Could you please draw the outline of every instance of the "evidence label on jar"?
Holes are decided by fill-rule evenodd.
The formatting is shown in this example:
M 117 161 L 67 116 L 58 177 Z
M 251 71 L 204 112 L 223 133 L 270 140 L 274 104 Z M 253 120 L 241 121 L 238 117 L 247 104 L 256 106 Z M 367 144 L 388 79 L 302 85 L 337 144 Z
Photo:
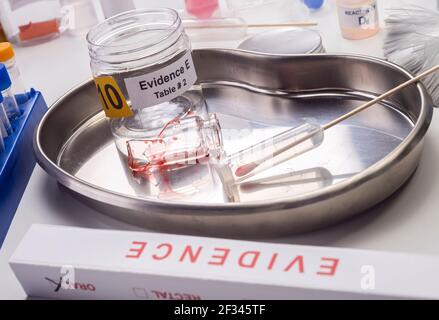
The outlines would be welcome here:
M 188 52 L 176 61 L 157 71 L 139 76 L 124 79 L 128 94 L 131 101 L 131 107 L 134 109 L 140 109 L 153 106 L 165 102 L 172 100 L 185 92 L 196 82 L 197 78 L 195 67 L 192 58 L 191 53 Z
M 343 26 L 347 28 L 351 28 L 372 29 L 376 28 L 378 21 L 378 13 L 377 4 L 375 0 L 368 5 L 359 7 L 349 7 L 339 6 L 338 11 L 339 17 Z

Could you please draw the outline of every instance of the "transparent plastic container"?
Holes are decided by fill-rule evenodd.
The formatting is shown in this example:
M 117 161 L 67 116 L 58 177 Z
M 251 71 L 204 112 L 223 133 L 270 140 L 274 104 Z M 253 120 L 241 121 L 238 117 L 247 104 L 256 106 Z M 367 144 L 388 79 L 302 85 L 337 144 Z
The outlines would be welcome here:
M 85 36 L 91 27 L 95 26 L 99 21 L 97 9 L 95 5 L 95 1 L 91 0 L 60 0 L 63 7 L 63 11 L 67 12 L 68 16 L 68 23 L 67 34 L 74 36 Z
M 90 30 L 87 36 L 92 72 L 96 82 L 100 79 L 109 79 L 114 82 L 120 91 L 118 102 L 126 101 L 131 112 L 128 116 L 109 118 L 111 129 L 120 152 L 127 156 L 126 142 L 132 140 L 141 140 L 156 139 L 165 125 L 173 120 L 186 115 L 190 112 L 203 118 L 207 116 L 206 106 L 199 87 L 194 85 L 196 78 L 196 74 L 191 55 L 191 45 L 188 37 L 184 31 L 180 18 L 177 12 L 171 9 L 141 9 L 122 13 L 106 20 Z M 99 95 L 106 88 L 97 86 Z M 110 100 L 114 100 L 114 95 L 110 93 Z M 104 108 L 108 107 L 105 102 Z
M 68 13 L 61 6 L 59 1 L 55 0 L 41 0 L 25 1 L 3 0 L 0 3 L 0 20 L 6 35 L 9 41 L 19 44 L 31 43 L 37 41 L 53 38 L 59 35 L 66 30 L 68 22 Z

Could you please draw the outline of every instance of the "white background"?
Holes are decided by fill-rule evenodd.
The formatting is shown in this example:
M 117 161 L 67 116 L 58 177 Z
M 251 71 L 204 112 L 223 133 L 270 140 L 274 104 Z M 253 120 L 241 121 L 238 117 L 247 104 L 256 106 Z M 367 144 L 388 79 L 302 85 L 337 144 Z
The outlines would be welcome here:
M 419 168 L 409 184 L 395 196 L 367 213 L 338 226 L 310 234 L 283 239 L 269 240 L 276 242 L 358 248 L 431 254 L 439 254 L 439 212 L 438 208 L 439 182 L 439 172 L 436 165 L 439 161 L 439 146 L 435 138 L 439 136 L 439 119 L 435 116 L 426 140 L 425 149 Z M 8 260 L 21 239 L 31 225 L 35 223 L 67 225 L 94 228 L 106 228 L 136 230 L 136 228 L 111 219 L 87 207 L 69 195 L 59 190 L 57 183 L 37 165 L 32 176 L 7 237 L 0 252 L 0 299 L 24 299 L 25 295 L 8 265 Z M 86 41 L 82 38 L 63 35 L 58 39 L 38 45 L 16 49 L 18 62 L 26 84 L 42 91 L 49 106 L 71 88 L 91 77 Z M 320 23 L 318 27 L 328 52 L 357 53 L 382 57 L 382 43 L 384 36 L 384 31 L 373 38 L 361 41 L 348 41 L 341 37 L 334 8 L 334 0 L 329 0 L 325 9 L 310 17 Z M 436 0 L 407 1 L 387 0 L 378 0 L 382 19 L 385 15 L 385 7 L 400 6 L 404 3 L 413 3 L 436 9 Z M 143 7 L 164 6 L 179 8 L 183 7 L 183 0 L 168 1 L 138 0 L 136 4 Z M 193 47 L 236 47 L 239 42 L 194 43 Z

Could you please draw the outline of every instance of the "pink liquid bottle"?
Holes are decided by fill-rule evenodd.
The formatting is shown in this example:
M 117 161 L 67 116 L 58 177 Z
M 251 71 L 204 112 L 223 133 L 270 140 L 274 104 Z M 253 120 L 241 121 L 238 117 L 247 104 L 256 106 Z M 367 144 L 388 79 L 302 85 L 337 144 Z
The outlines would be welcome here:
M 192 15 L 199 19 L 207 19 L 211 17 L 216 9 L 218 8 L 218 0 L 185 0 L 186 8 L 187 12 Z
M 344 38 L 352 40 L 358 40 L 372 37 L 380 31 L 377 0 L 337 0 L 337 8 L 339 21 L 342 34 Z

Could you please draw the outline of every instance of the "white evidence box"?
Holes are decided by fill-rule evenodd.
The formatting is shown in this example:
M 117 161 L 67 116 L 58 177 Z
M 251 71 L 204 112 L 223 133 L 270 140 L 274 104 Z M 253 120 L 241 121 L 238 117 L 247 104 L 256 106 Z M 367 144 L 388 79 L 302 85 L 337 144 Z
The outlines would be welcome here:
M 167 300 L 244 299 L 258 300 L 275 299 L 345 299 L 398 298 L 439 299 L 439 257 L 335 248 L 266 243 L 141 232 L 88 229 L 56 226 L 34 225 L 28 232 L 10 260 L 10 265 L 28 296 L 61 299 L 144 299 Z

